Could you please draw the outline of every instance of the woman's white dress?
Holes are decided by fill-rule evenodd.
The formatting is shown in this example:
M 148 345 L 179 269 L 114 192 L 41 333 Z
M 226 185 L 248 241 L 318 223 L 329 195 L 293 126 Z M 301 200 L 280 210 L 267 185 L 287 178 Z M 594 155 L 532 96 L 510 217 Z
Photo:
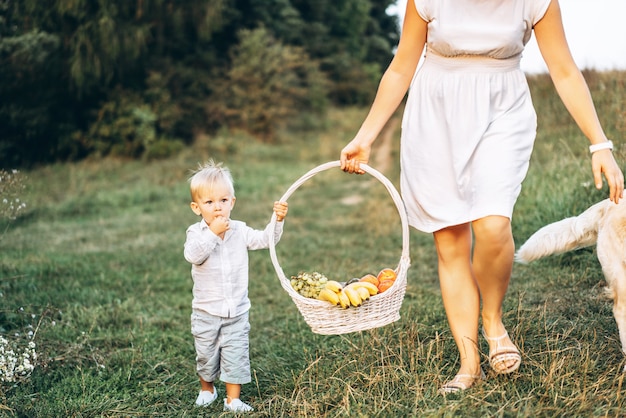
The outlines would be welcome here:
M 522 51 L 530 38 L 533 27 L 544 15 L 551 0 L 414 0 L 418 13 L 428 24 L 427 46 L 423 64 L 416 73 L 409 92 L 402 122 L 401 155 L 401 189 L 411 226 L 425 232 L 433 232 L 445 227 L 465 223 L 490 215 L 499 215 L 511 218 L 515 202 L 521 190 L 521 184 L 526 175 L 536 133 L 536 116 L 525 76 L 519 66 Z

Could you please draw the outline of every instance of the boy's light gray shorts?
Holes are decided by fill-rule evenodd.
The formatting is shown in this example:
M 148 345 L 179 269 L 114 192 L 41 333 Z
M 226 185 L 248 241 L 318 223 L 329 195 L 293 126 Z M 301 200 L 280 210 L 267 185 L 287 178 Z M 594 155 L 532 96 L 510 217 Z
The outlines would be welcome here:
M 249 332 L 250 328 L 248 312 L 233 318 L 224 318 L 212 315 L 195 309 L 191 315 L 191 331 L 194 337 L 196 353 L 197 373 L 205 382 L 214 382 L 219 378 L 222 382 L 237 384 L 249 383 L 251 379 L 249 353 Z

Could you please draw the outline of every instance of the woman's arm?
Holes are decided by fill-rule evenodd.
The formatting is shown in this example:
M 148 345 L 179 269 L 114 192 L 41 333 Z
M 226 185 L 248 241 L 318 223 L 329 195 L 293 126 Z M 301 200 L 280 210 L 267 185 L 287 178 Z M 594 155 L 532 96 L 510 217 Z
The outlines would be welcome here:
M 583 133 L 589 140 L 592 145 L 608 141 L 598 118 L 588 86 L 581 72 L 576 65 L 571 54 L 564 32 L 558 0 L 552 0 L 544 16 L 534 27 L 535 36 L 541 53 L 557 91 L 563 103 Z M 616 204 L 623 195 L 624 185 L 623 174 L 616 162 L 610 150 L 601 150 L 592 154 L 592 169 L 596 188 L 602 188 L 602 174 L 604 174 L 610 189 L 610 197 Z
M 353 140 L 341 151 L 341 168 L 345 171 L 362 174 L 363 172 L 359 167 L 359 162 L 368 163 L 372 144 L 375 140 L 404 97 L 410 85 L 426 42 L 427 24 L 418 14 L 413 0 L 408 0 L 407 4 L 400 41 L 395 55 L 380 81 L 376 96 L 367 116 Z

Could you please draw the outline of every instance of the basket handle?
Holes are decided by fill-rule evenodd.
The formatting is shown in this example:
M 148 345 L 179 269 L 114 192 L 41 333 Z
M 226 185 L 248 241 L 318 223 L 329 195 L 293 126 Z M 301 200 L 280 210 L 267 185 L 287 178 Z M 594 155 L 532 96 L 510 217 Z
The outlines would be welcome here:
M 409 248 L 409 231 L 408 220 L 404 203 L 400 195 L 392 183 L 381 173 L 367 164 L 361 163 L 359 167 L 368 174 L 372 176 L 382 183 L 386 188 L 395 204 L 399 214 L 402 228 L 402 253 L 400 263 L 398 269 L 406 269 L 410 263 Z M 270 238 L 269 247 L 271 260 L 285 290 L 291 293 L 295 292 L 291 287 L 288 280 L 281 267 L 276 256 L 275 241 L 276 214 L 273 212 L 270 224 Z M 312 169 L 300 177 L 297 181 L 293 183 L 280 199 L 280 201 L 287 201 L 292 194 L 297 189 L 304 183 L 315 175 L 323 171 L 335 168 L 340 167 L 340 161 L 336 160 L 318 166 Z

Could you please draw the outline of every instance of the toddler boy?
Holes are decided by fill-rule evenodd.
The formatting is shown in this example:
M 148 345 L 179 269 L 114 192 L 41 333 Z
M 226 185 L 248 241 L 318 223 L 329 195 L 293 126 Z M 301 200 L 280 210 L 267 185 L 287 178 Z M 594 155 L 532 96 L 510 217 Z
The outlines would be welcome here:
M 196 366 L 201 386 L 196 405 L 207 406 L 216 400 L 218 395 L 214 382 L 218 377 L 225 383 L 226 395 L 224 402 L 224 411 L 243 412 L 253 411 L 252 407 L 240 400 L 241 385 L 251 381 L 248 334 L 250 328 L 248 313 L 251 305 L 248 295 L 248 250 L 268 249 L 271 230 L 269 223 L 263 231 L 250 228 L 243 222 L 231 219 L 230 215 L 235 203 L 234 183 L 230 171 L 221 164 L 210 161 L 198 169 L 190 179 L 191 210 L 202 219 L 187 229 L 184 250 L 184 258 L 192 264 L 193 293 L 191 326 L 196 352 Z M 286 202 L 275 202 L 273 209 L 276 215 L 275 242 L 279 242 L 283 229 L 283 221 L 289 208 Z

